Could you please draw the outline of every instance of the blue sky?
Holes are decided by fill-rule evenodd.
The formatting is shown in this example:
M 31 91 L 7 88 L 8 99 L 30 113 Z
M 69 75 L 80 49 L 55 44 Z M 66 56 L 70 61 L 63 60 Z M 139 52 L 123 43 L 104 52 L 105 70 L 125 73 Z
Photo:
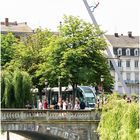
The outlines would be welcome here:
M 43 28 L 48 28 L 52 31 L 56 31 L 60 21 L 64 21 L 63 20 L 62 18 L 64 14 L 69 15 L 78 16 L 88 22 L 92 22 L 84 5 L 83 0 L 2 0 L 0 6 L 1 4 L 0 11 L 0 21 L 4 21 L 5 18 L 8 17 L 10 21 L 25 22 L 33 29 L 38 27 L 40 26 Z M 102 30 L 107 32 L 107 34 L 112 34 L 115 32 L 119 32 L 117 33 L 126 35 L 128 31 L 132 31 L 134 35 L 138 35 L 140 32 L 139 27 L 140 23 L 140 19 L 139 0 L 86 0 L 90 3 L 93 4 L 97 2 L 100 2 L 99 6 L 95 9 L 94 15 L 98 23 L 101 27 Z

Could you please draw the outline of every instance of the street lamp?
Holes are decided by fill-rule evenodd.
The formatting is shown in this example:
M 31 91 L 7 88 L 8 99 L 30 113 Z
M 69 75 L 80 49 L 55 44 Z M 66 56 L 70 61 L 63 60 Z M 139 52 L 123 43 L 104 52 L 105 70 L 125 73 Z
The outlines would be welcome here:
M 37 95 L 39 91 L 38 92 L 38 88 L 35 87 L 37 86 L 33 86 L 33 88 L 31 88 L 32 97 L 33 99 L 32 98 L 33 102 L 33 107 L 36 108 L 38 106 L 36 105 L 37 99 Z
M 104 93 L 103 84 L 104 78 L 102 74 L 101 77 L 101 81 L 102 93 L 101 91 L 102 97 L 102 106 L 104 103 Z
M 45 82 L 45 93 L 47 102 L 48 104 L 48 95 L 47 91 L 48 85 L 48 79 L 46 77 Z

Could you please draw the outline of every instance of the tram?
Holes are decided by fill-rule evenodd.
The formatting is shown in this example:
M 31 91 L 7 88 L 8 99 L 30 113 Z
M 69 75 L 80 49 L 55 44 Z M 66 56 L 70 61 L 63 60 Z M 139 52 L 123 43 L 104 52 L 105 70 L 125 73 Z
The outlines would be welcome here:
M 96 91 L 94 87 L 86 86 L 78 86 L 76 89 L 76 97 L 81 101 L 79 102 L 84 101 L 85 103 L 87 108 L 94 108 L 96 103 L 96 93 L 95 95 Z
M 75 98 L 77 97 L 81 103 L 81 101 L 84 101 L 86 105 L 86 108 L 94 108 L 96 103 L 96 91 L 94 87 L 86 86 L 77 86 L 77 88 L 75 90 Z M 72 87 L 70 88 L 62 87 L 62 99 L 67 100 L 65 99 L 71 100 L 69 99 L 73 99 L 73 92 Z M 53 104 L 54 100 L 57 102 L 58 102 L 58 89 L 59 91 L 58 87 L 53 87 L 51 91 L 52 91 L 51 94 L 50 103 Z

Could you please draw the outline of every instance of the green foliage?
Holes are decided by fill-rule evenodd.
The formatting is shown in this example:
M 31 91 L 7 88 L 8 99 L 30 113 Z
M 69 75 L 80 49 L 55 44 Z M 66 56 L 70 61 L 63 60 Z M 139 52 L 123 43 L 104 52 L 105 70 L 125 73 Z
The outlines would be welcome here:
M 46 77 L 48 78 L 50 85 L 57 83 L 58 79 L 58 77 L 61 77 L 61 84 L 64 85 L 69 83 L 72 85 L 82 84 L 89 85 L 89 84 L 94 86 L 99 84 L 101 82 L 100 79 L 101 75 L 103 75 L 105 79 L 105 81 L 110 81 L 104 83 L 107 87 L 111 88 L 113 81 L 108 68 L 107 61 L 102 51 L 106 49 L 106 45 L 105 40 L 100 36 L 104 33 L 98 29 L 100 28 L 95 28 L 92 24 L 88 23 L 85 22 L 77 17 L 69 16 L 64 16 L 64 20 L 63 24 L 59 27 L 60 31 L 59 32 L 59 36 L 51 38 L 51 40 L 47 48 L 43 48 L 40 54 L 45 60 L 41 65 L 40 63 L 39 68 L 36 73 L 37 76 L 42 74 Z M 44 81 L 43 79 L 40 80 Z
M 3 73 L 1 74 L 1 99 L 3 99 L 3 100 L 1 100 L 1 103 L 2 105 L 1 106 L 4 106 L 4 92 L 5 92 L 5 81 L 4 81 L 4 76 L 3 76 Z
M 1 58 L 2 62 L 1 60 L 1 64 L 3 67 L 6 63 L 11 61 L 14 53 L 14 47 L 13 47 L 17 42 L 17 40 L 12 33 L 8 33 L 7 35 L 2 35 L 1 33 Z
M 2 106 L 9 107 L 11 106 L 12 102 L 12 97 L 11 99 L 13 92 L 12 91 L 13 85 L 11 84 L 12 82 L 12 78 L 11 73 L 9 73 L 5 72 L 5 74 L 4 72 L 2 76 L 4 77 L 1 79 L 5 80 L 3 81 L 4 87 L 3 85 L 4 90 L 3 88 L 4 93 L 1 94 L 3 94 L 2 99 Z
M 99 124 L 98 131 L 100 135 L 100 139 L 103 140 L 138 140 L 139 120 L 138 108 L 138 104 L 134 102 L 130 103 L 128 103 L 119 96 L 116 94 L 114 94 L 107 98 L 107 104 L 104 105 L 102 112 L 101 119 Z
M 28 100 L 29 101 L 31 102 L 31 95 L 30 91 L 31 85 L 31 79 L 27 73 L 26 72 L 22 72 L 22 71 L 17 70 L 12 73 L 9 71 L 2 71 L 2 97 L 1 95 L 2 102 L 1 106 L 5 108 L 5 107 L 7 108 L 24 107 L 25 107 L 25 106 Z
M 40 28 L 35 30 L 34 34 L 30 35 L 24 42 L 16 42 L 15 38 L 11 35 L 5 39 L 3 39 L 3 43 L 5 47 L 4 49 L 8 50 L 8 56 L 10 56 L 10 60 L 9 58 L 4 65 L 3 69 L 9 71 L 14 72 L 16 67 L 22 71 L 26 71 L 29 74 L 34 85 L 41 89 L 44 83 L 44 79 L 47 78 L 50 86 L 57 86 L 58 82 L 58 76 L 60 79 L 62 87 L 63 86 L 70 84 L 73 86 L 79 84 L 90 85 L 95 86 L 101 83 L 101 75 L 105 76 L 103 84 L 105 91 L 109 91 L 112 87 L 113 80 L 110 74 L 108 66 L 106 57 L 104 55 L 103 51 L 106 49 L 107 45 L 105 41 L 101 36 L 103 33 L 100 29 L 93 26 L 93 25 L 82 20 L 77 17 L 69 16 L 64 16 L 64 20 L 63 24 L 59 28 L 59 34 L 52 33 L 47 29 L 43 30 Z M 18 86 L 21 86 L 21 80 L 18 84 L 14 82 L 16 93 L 15 98 L 20 97 L 19 92 Z M 12 46 L 9 51 L 8 48 L 9 46 Z M 22 80 L 22 79 L 19 75 L 19 79 Z M 19 99 L 20 104 L 24 104 L 20 102 Z
M 15 71 L 13 79 L 14 89 L 15 93 L 16 107 L 21 107 L 23 103 L 24 98 L 21 97 L 23 96 L 24 97 L 23 93 L 22 95 L 22 89 L 23 91 L 22 86 L 22 78 L 23 78 L 21 73 L 19 71 Z
M 131 95 L 131 99 L 136 102 L 138 102 L 139 98 L 138 100 L 139 96 L 137 94 L 133 93 Z
M 32 34 L 23 42 L 18 42 L 18 44 L 15 44 L 14 47 L 14 53 L 10 62 L 5 65 L 4 69 L 8 70 L 13 71 L 16 69 L 14 68 L 19 68 L 20 70 L 25 71 L 30 74 L 30 78 L 31 77 L 34 84 L 35 84 L 39 83 L 38 78 L 39 77 L 36 77 L 35 73 L 38 68 L 38 65 L 43 62 L 41 61 L 46 61 L 42 56 L 40 53 L 41 49 L 47 47 L 49 42 L 52 35 L 48 29 L 42 30 L 39 28 L 37 29 L 36 29 L 34 34 Z
M 23 102 L 22 106 L 25 106 L 26 103 L 27 105 L 27 101 L 31 103 L 33 101 L 31 100 L 32 98 L 30 91 L 31 87 L 32 84 L 31 79 L 28 73 L 26 72 L 22 72 L 22 96 Z

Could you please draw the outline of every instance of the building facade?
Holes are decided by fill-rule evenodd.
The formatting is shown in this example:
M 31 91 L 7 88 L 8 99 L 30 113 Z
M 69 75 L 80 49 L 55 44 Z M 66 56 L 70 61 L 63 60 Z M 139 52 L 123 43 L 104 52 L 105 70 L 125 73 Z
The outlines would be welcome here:
M 139 92 L 139 75 L 140 77 L 139 70 L 139 60 L 140 56 L 139 41 L 139 36 L 134 36 L 133 37 L 132 32 L 128 32 L 128 35 L 126 36 L 122 35 L 124 34 L 118 35 L 120 34 L 116 33 L 113 35 L 106 35 L 107 38 L 110 43 L 112 44 L 113 48 L 113 52 L 115 56 L 118 59 L 114 59 L 119 69 L 123 79 L 127 87 L 128 94 L 136 93 L 137 95 Z M 119 92 L 120 94 L 124 93 L 124 90 L 122 85 L 117 74 L 113 68 L 110 60 L 109 60 L 111 71 L 111 73 L 114 78 L 114 91 Z
M 21 40 L 27 37 L 28 35 L 33 33 L 33 31 L 27 24 L 27 22 L 19 23 L 16 22 L 18 21 L 13 22 L 9 22 L 9 19 L 7 18 L 6 17 L 4 22 L 1 22 L 1 34 L 6 34 L 10 32 L 14 34 L 15 37 L 21 39 Z

